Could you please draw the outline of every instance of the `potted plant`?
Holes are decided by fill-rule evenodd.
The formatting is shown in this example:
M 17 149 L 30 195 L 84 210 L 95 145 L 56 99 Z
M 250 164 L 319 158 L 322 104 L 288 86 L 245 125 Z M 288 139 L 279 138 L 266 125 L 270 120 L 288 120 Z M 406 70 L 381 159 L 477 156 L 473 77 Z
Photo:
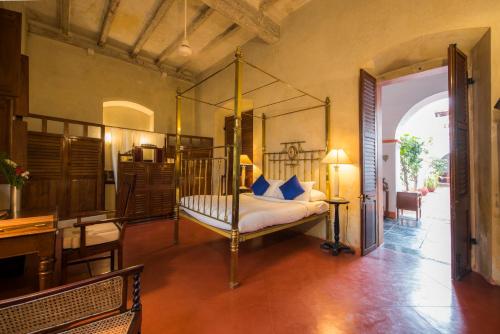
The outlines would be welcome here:
M 413 190 L 417 190 L 419 172 L 422 166 L 423 156 L 427 151 L 425 147 L 425 142 L 419 138 L 405 133 L 400 139 L 400 152 L 401 174 L 401 179 L 403 182 L 406 191 L 410 191 L 410 182 L 413 182 Z
M 432 175 L 426 178 L 425 185 L 426 187 L 429 192 L 434 192 L 437 186 L 438 181 L 438 177 L 436 175 Z
M 15 162 L 7 158 L 5 153 L 0 153 L 0 168 L 5 178 L 10 186 L 10 208 L 12 217 L 16 218 L 18 213 L 21 208 L 21 192 L 22 188 L 29 178 L 29 173 L 26 169 L 19 165 Z

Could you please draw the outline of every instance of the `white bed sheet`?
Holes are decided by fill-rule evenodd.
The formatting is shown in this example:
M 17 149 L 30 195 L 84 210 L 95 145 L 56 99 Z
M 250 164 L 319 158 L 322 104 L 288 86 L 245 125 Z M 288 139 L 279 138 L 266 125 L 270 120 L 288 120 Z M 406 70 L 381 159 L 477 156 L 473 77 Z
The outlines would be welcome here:
M 328 211 L 328 204 L 323 201 L 315 201 L 311 202 L 301 201 L 292 201 L 266 197 L 246 193 L 240 195 L 240 210 L 239 229 L 240 233 L 244 233 L 253 232 L 270 226 L 290 223 L 315 214 L 320 214 Z M 181 202 L 184 206 L 193 208 L 198 211 L 204 212 L 206 215 L 198 213 L 185 207 L 181 207 L 185 212 L 197 219 L 207 224 L 230 231 L 232 218 L 231 210 L 232 206 L 232 196 L 228 196 L 227 205 L 227 218 L 228 224 L 211 217 L 216 217 L 217 209 L 217 196 L 204 195 L 196 195 L 182 198 Z M 224 220 L 226 203 L 225 198 L 221 196 L 219 204 L 218 217 L 220 220 Z M 212 204 L 210 204 L 210 198 L 212 198 Z M 210 205 L 213 207 L 210 213 Z

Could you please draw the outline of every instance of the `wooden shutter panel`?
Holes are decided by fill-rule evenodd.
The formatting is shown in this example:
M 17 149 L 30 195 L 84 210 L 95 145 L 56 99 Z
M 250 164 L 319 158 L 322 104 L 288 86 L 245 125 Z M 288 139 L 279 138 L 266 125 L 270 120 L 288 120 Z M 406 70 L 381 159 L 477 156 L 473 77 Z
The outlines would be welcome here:
M 361 70 L 360 77 L 359 103 L 360 107 L 359 118 L 360 124 L 361 182 L 361 193 L 362 197 L 361 204 L 361 227 L 362 254 L 364 255 L 376 249 L 378 240 L 377 189 L 377 117 L 376 113 L 377 97 L 377 86 L 376 79 L 365 71 Z
M 454 45 L 450 45 L 448 52 L 449 106 L 450 152 L 450 197 L 452 244 L 452 275 L 454 279 L 459 279 L 471 271 L 470 236 L 470 203 L 469 170 L 468 98 L 467 56 Z

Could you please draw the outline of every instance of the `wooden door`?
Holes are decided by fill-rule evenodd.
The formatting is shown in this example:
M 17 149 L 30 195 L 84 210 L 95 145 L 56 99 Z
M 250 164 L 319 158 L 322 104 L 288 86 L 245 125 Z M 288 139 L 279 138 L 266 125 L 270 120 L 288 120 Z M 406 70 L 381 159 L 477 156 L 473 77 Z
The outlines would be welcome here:
M 21 13 L 15 12 L 0 8 L 0 91 L 0 95 L 7 96 L 16 97 L 19 95 L 21 72 Z
M 448 54 L 449 112 L 450 148 L 450 197 L 452 245 L 452 277 L 459 280 L 471 270 L 470 257 L 470 198 L 469 175 L 469 160 L 468 103 L 467 56 L 454 45 L 449 45 Z
M 103 144 L 102 140 L 98 139 L 81 137 L 70 137 L 68 140 L 67 181 L 67 201 L 68 215 L 73 216 L 83 212 L 95 211 L 103 209 L 103 190 L 104 186 L 103 181 L 103 161 L 102 156 Z
M 377 84 L 376 79 L 362 69 L 360 73 L 359 98 L 360 150 L 361 159 L 360 161 L 361 183 L 361 247 L 362 255 L 365 255 L 377 248 L 378 232 L 377 193 L 377 125 L 376 104 L 377 106 Z
M 241 142 L 242 140 L 241 154 L 246 154 L 253 162 L 253 111 L 248 111 L 243 113 L 242 114 L 242 129 Z M 232 145 L 234 138 L 234 116 L 229 116 L 225 118 L 225 145 Z M 228 183 L 228 193 L 231 194 L 232 192 L 232 168 L 233 164 L 232 153 L 229 156 L 229 169 L 227 173 Z M 247 187 L 251 185 L 253 181 L 253 170 L 250 166 L 243 167 L 241 168 L 246 168 L 245 173 L 245 178 L 244 182 Z

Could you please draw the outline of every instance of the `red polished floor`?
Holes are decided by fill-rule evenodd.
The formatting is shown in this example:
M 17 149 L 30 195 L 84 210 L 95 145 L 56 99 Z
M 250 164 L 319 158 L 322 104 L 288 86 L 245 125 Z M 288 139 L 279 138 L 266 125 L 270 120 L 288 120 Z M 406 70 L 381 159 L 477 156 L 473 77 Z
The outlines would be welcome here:
M 127 232 L 125 261 L 127 265 L 145 263 L 145 271 L 142 279 L 143 333 L 408 333 L 500 333 L 500 287 L 493 287 L 476 274 L 469 275 L 464 281 L 453 283 L 449 280 L 449 266 L 385 249 L 380 249 L 365 257 L 345 255 L 334 257 L 319 251 L 320 240 L 292 232 L 281 233 L 241 245 L 240 272 L 241 286 L 235 290 L 228 289 L 228 241 L 205 229 L 189 222 L 181 222 L 181 245 L 168 247 L 172 239 L 172 222 L 156 222 L 131 227 Z

